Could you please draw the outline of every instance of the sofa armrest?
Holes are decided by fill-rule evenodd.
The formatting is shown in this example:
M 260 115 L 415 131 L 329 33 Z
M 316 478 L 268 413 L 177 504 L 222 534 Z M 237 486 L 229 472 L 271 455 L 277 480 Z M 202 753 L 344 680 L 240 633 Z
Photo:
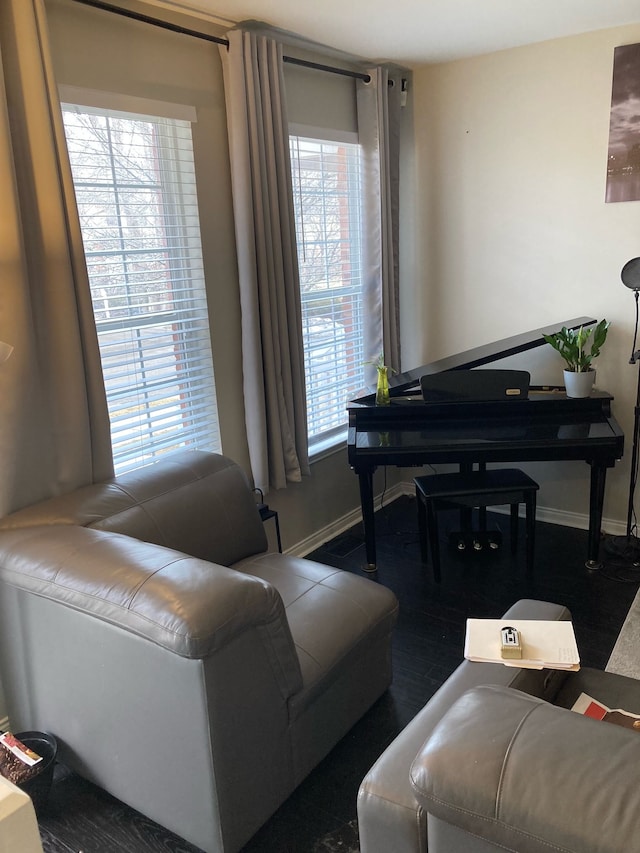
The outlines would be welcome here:
M 300 668 L 280 594 L 263 580 L 156 545 L 136 540 L 124 535 L 75 526 L 42 526 L 0 532 L 0 582 L 79 611 L 146 639 L 183 657 L 195 659 L 207 658 L 248 631 L 254 631 L 266 649 L 282 693 L 287 697 L 298 691 L 303 683 Z
M 43 848 L 41 841 L 34 807 L 31 799 L 27 794 L 4 777 L 0 775 L 0 853 L 14 853 L 18 851 L 22 853 L 42 853 Z
M 640 811 L 640 790 L 636 780 L 640 751 L 640 737 L 633 731 L 611 724 L 593 720 L 508 688 L 482 685 L 465 693 L 444 716 L 412 764 L 410 778 L 417 800 L 430 815 L 501 848 L 526 853 L 548 853 L 549 849 L 587 853 L 619 853 L 637 846 L 638 815 Z

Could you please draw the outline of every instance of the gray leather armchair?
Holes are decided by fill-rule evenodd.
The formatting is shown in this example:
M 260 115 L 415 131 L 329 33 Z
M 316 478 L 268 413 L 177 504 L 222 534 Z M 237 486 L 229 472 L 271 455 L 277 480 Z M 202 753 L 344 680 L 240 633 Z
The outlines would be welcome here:
M 267 538 L 243 470 L 222 455 L 186 451 L 138 471 L 27 508 L 0 520 L 0 667 L 11 723 L 16 730 L 45 729 L 57 735 L 60 758 L 78 773 L 209 853 L 238 850 L 390 684 L 391 676 L 390 640 L 398 605 L 391 591 L 369 580 L 312 561 L 266 552 Z
M 640 790 L 636 784 L 635 758 L 640 756 L 640 733 L 616 725 L 590 719 L 569 710 L 583 691 L 608 706 L 640 712 L 640 681 L 585 667 L 575 674 L 554 670 L 531 670 L 464 661 L 409 725 L 384 752 L 362 782 L 357 800 L 361 853 L 496 853 L 507 850 L 516 853 L 547 853 L 552 850 L 568 853 L 617 853 L 640 850 Z M 505 614 L 505 618 L 566 619 L 571 616 L 564 606 L 522 599 Z

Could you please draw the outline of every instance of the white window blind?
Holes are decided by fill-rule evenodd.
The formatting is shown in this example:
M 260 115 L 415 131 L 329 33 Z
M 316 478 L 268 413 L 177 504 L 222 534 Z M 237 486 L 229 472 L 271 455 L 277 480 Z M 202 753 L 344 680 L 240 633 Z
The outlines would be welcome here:
M 204 280 L 190 122 L 83 106 L 63 104 L 63 114 L 91 289 L 110 416 L 115 469 L 118 474 L 146 464 L 159 455 L 183 447 L 220 450 L 217 409 Z
M 301 291 L 309 447 L 311 453 L 343 435 L 347 420 L 346 403 L 364 387 L 363 288 L 361 265 L 361 165 L 360 146 L 355 143 L 329 141 L 294 135 L 290 137 L 295 216 Z

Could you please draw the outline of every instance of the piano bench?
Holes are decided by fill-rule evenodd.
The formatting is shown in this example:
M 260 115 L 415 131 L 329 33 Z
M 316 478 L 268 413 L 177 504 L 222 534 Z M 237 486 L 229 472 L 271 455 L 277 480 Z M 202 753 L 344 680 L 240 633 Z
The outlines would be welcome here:
M 430 545 L 434 580 L 439 583 L 441 579 L 439 537 L 437 518 L 438 511 L 452 508 L 467 509 L 479 508 L 483 511 L 489 506 L 511 505 L 511 547 L 514 554 L 517 546 L 518 508 L 520 503 L 524 503 L 526 510 L 526 572 L 531 576 L 533 568 L 535 528 L 536 495 L 539 485 L 520 469 L 495 469 L 457 473 L 428 475 L 415 478 L 416 495 L 421 556 L 423 563 L 428 563 L 428 545 Z

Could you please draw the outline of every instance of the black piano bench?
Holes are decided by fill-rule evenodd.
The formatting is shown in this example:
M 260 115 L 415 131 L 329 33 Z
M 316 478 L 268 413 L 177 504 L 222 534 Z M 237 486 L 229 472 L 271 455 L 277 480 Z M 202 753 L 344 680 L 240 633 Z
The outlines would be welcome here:
M 520 469 L 494 469 L 458 473 L 428 475 L 415 478 L 421 557 L 423 563 L 428 563 L 428 544 L 430 545 L 434 580 L 439 583 L 441 579 L 439 539 L 437 519 L 437 511 L 454 508 L 483 509 L 489 506 L 510 505 L 511 511 L 510 535 L 512 554 L 517 549 L 518 509 L 520 503 L 524 503 L 526 510 L 526 568 L 528 575 L 532 576 L 534 553 L 536 496 L 539 485 Z

